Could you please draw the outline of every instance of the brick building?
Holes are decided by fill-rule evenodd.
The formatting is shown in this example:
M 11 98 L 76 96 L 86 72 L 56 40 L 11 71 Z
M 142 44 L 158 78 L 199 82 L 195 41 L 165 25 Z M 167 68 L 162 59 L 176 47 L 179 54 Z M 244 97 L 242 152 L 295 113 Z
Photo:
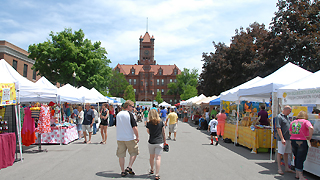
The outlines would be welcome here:
M 150 101 L 154 100 L 157 93 L 159 91 L 161 92 L 163 100 L 171 104 L 179 103 L 179 96 L 175 97 L 174 95 L 167 95 L 168 90 L 167 85 L 171 82 L 176 82 L 176 75 L 181 73 L 180 69 L 175 65 L 158 65 L 154 57 L 154 44 L 155 38 L 150 36 L 147 31 L 144 36 L 139 38 L 140 43 L 138 64 L 131 65 L 119 64 L 113 69 L 117 71 L 124 74 L 129 84 L 133 86 L 135 93 L 137 101 Z
M 27 51 L 20 48 L 4 40 L 0 40 L 0 59 L 3 59 L 9 63 L 13 68 L 17 70 L 17 72 L 31 81 L 36 82 L 42 76 L 38 76 L 36 71 L 35 71 L 31 69 L 35 61 L 29 58 L 28 57 L 29 53 Z

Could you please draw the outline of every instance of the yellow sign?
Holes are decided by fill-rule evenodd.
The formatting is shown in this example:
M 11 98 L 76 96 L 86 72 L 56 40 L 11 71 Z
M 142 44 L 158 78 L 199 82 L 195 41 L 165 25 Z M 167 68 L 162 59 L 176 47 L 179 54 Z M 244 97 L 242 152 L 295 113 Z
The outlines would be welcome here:
M 300 111 L 303 111 L 308 112 L 308 107 L 306 106 L 292 106 L 292 110 L 293 116 L 297 116 Z
M 16 103 L 16 95 L 15 84 L 13 83 L 0 83 L 0 106 L 11 105 L 17 104 Z

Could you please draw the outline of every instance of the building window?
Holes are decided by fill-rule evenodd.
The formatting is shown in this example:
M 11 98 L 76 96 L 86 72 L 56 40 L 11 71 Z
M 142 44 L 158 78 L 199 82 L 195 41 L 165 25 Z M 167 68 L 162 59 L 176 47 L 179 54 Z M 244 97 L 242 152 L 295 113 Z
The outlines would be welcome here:
M 164 95 L 164 89 L 161 89 L 161 95 Z
M 146 83 L 146 86 L 148 86 L 148 82 L 144 82 Z
M 13 61 L 12 67 L 16 70 L 17 70 L 17 62 L 18 61 L 14 60 Z
M 170 99 L 170 103 L 172 104 L 172 99 Z
M 135 86 L 136 84 L 136 79 L 133 79 L 133 82 Z
M 157 92 L 159 92 L 159 89 L 157 89 Z
M 150 86 L 152 86 L 152 81 L 150 81 Z
M 159 69 L 159 75 L 162 75 L 163 74 L 163 70 L 161 69 Z
M 134 93 L 136 93 L 136 89 L 134 89 Z
M 177 81 L 177 79 L 174 79 L 175 84 Z
M 36 80 L 36 74 L 37 74 L 35 69 L 34 71 L 33 69 L 33 80 Z
M 177 75 L 177 69 L 174 69 L 174 75 Z
M 120 73 L 120 69 L 117 67 L 118 68 L 114 69 Z
M 177 100 L 177 99 L 175 99 L 174 101 L 176 104 Z
M 26 77 L 27 77 L 28 67 L 28 65 L 26 64 L 24 64 L 23 76 Z
M 135 73 L 135 69 L 131 69 L 131 74 L 134 75 Z
M 161 79 L 161 85 L 164 85 L 164 79 Z
M 159 85 L 159 79 L 157 79 L 157 85 Z
M 143 81 L 141 81 L 141 86 L 143 86 Z
M 129 80 L 129 84 L 130 86 L 132 82 L 130 78 Z
M 170 83 L 172 83 L 172 79 L 170 79 Z

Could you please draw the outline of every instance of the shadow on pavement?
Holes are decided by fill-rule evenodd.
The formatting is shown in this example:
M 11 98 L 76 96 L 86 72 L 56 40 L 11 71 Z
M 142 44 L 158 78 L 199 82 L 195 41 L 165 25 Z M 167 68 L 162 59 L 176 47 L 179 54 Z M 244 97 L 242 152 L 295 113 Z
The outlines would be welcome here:
M 225 143 L 221 138 L 219 141 L 219 145 L 217 146 L 222 146 L 235 153 L 249 160 L 269 160 L 270 158 L 270 152 L 268 153 L 256 153 L 258 154 L 251 153 L 251 149 L 248 148 L 240 145 L 234 145 L 234 143 Z M 199 125 L 195 125 L 193 122 L 189 121 L 190 122 L 183 122 L 181 123 L 186 123 L 190 126 L 194 128 L 198 131 L 202 132 L 203 134 L 207 135 L 208 141 L 208 146 L 210 143 L 210 135 L 208 131 L 206 130 L 200 130 L 196 129 L 198 126 Z M 273 154 L 273 160 L 275 157 L 274 152 Z M 203 145 L 205 145 L 204 143 Z
M 119 173 L 115 173 L 111 171 L 104 171 L 100 172 L 97 172 L 96 175 L 99 176 L 104 177 L 115 178 L 128 178 L 132 179 L 137 178 L 146 179 L 151 178 L 149 179 L 154 179 L 154 176 L 150 176 L 149 174 L 136 175 L 132 175 L 128 174 L 127 176 L 123 177 L 121 177 L 121 174 Z

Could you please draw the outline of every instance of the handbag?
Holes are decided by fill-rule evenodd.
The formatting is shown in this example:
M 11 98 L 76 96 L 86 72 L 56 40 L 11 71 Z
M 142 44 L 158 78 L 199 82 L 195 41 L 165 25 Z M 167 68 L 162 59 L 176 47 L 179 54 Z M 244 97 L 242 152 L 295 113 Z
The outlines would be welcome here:
M 163 151 L 168 152 L 169 152 L 169 145 L 168 144 L 164 144 Z

